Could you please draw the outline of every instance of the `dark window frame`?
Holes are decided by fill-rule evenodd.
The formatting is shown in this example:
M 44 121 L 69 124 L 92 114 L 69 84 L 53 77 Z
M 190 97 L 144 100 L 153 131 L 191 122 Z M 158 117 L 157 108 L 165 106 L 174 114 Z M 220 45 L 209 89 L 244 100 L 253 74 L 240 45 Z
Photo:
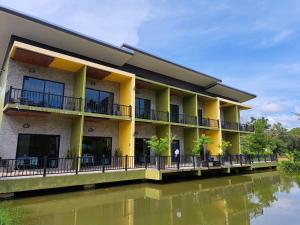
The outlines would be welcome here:
M 51 134 L 41 134 L 25 133 L 18 133 L 17 145 L 16 152 L 16 158 L 15 156 L 16 160 L 18 157 L 18 153 L 19 143 L 20 145 L 19 140 L 21 135 L 27 135 L 42 136 L 48 136 L 57 137 L 58 139 L 58 144 L 57 155 L 56 153 L 57 157 L 54 158 L 59 158 L 60 149 L 61 145 L 60 147 L 61 143 L 60 144 L 61 140 L 61 135 Z
M 140 102 L 143 101 L 144 101 L 144 105 L 145 107 L 145 102 L 148 102 L 149 106 L 149 107 L 149 111 L 147 113 L 146 111 L 148 110 L 148 109 L 146 110 L 145 110 L 146 108 L 144 107 L 142 108 L 144 113 L 148 114 L 148 116 L 143 116 L 149 119 L 152 119 L 150 118 L 151 116 L 151 100 L 149 99 L 138 97 L 136 97 L 135 100 L 135 107 L 136 113 L 138 108 L 138 116 L 139 114 L 138 118 L 139 117 L 141 116 L 140 111 L 141 107 L 140 106 Z

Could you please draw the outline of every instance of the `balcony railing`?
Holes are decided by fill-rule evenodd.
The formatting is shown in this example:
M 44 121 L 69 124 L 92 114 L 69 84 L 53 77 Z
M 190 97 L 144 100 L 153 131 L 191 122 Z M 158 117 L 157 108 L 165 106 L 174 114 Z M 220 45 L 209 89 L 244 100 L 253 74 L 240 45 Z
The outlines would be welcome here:
M 165 111 L 152 110 L 149 112 L 148 112 L 143 109 L 137 107 L 135 110 L 135 114 L 136 118 L 151 120 L 164 121 L 169 121 L 169 113 Z
M 5 104 L 17 104 L 31 106 L 50 108 L 68 110 L 77 111 L 81 111 L 82 98 L 64 96 L 47 93 L 41 92 L 31 91 L 10 87 L 10 89 L 6 92 L 5 99 Z
M 221 121 L 221 127 L 224 129 L 236 130 L 249 132 L 253 132 L 254 130 L 254 129 L 253 125 L 249 124 L 245 124 L 233 122 Z
M 238 166 L 249 166 L 253 164 L 277 161 L 277 155 L 239 155 L 209 155 L 205 158 L 198 156 L 189 155 L 167 156 L 146 156 L 142 157 L 132 156 L 90 156 L 63 158 L 33 157 L 10 159 L 0 159 L 0 179 L 6 177 L 35 176 L 41 176 L 45 177 L 50 175 L 59 174 L 75 174 L 92 172 L 94 173 L 98 171 L 103 173 L 109 171 L 124 171 L 136 169 L 178 170 L 182 168 L 197 169 L 205 167 L 207 169 L 225 166 L 237 167 Z
M 193 116 L 185 114 L 174 114 L 176 115 L 171 115 L 171 122 L 176 123 L 186 124 L 197 125 L 197 117 L 195 116 Z
M 94 113 L 109 115 L 120 116 L 131 117 L 131 106 L 116 104 L 104 103 L 93 101 L 87 101 L 85 104 L 85 112 L 89 112 Z
M 198 125 L 201 126 L 216 128 L 219 128 L 219 120 L 212 119 L 206 118 L 199 118 L 198 121 Z
M 253 132 L 254 130 L 254 126 L 250 124 L 244 124 L 240 123 L 239 125 L 239 129 L 240 131 Z
M 223 129 L 238 130 L 239 128 L 239 124 L 235 122 L 221 121 L 221 126 Z

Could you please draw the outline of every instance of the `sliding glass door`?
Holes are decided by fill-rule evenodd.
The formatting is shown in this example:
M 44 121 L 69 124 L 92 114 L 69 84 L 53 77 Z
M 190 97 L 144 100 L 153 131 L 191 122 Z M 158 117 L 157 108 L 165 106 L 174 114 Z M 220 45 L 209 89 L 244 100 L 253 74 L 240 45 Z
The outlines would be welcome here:
M 64 84 L 62 83 L 46 80 L 29 77 L 24 77 L 23 85 L 23 89 L 21 99 L 21 103 L 27 105 L 31 105 L 43 107 L 56 108 L 63 108 L 64 94 Z
M 57 159 L 59 155 L 59 150 L 60 136 L 56 135 L 51 135 L 29 134 L 19 134 L 18 141 L 16 157 L 18 160 L 17 162 L 18 166 L 35 166 L 38 168 L 43 166 L 43 159 L 46 155 L 50 160 L 48 160 L 49 165 L 46 166 L 51 167 L 57 167 Z
M 114 94 L 110 92 L 102 91 L 91 89 L 86 89 L 86 105 L 85 110 L 88 112 L 92 112 L 102 114 L 109 114 L 109 115 L 113 114 L 113 104 Z
M 82 151 L 82 164 L 95 164 L 98 162 L 100 165 L 101 161 L 101 159 L 99 162 L 99 159 L 105 158 L 105 164 L 109 164 L 111 159 L 112 151 L 112 138 L 110 137 L 95 137 L 85 136 L 84 138 L 83 136 Z

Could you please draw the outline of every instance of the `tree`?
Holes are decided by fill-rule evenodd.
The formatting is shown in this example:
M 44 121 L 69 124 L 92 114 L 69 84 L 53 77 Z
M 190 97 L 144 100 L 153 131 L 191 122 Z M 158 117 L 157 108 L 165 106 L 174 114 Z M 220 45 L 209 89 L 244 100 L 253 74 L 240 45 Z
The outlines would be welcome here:
M 155 155 L 159 156 L 161 155 L 169 148 L 170 142 L 172 139 L 173 141 L 174 137 L 170 140 L 170 138 L 168 136 L 163 138 L 159 138 L 156 136 L 152 136 L 147 142 L 149 145 L 151 150 L 153 150 Z
M 218 145 L 218 147 L 221 151 L 223 155 L 226 151 L 227 149 L 227 148 L 232 146 L 231 142 L 229 141 L 222 140 L 222 143 Z
M 289 136 L 288 145 L 288 150 L 290 151 L 294 150 L 295 151 L 299 151 L 300 153 L 300 128 L 294 128 L 289 131 L 288 132 L 288 138 Z
M 204 135 L 206 134 L 202 134 L 198 139 L 194 141 L 193 149 L 192 150 L 192 154 L 195 155 L 199 155 L 204 149 L 204 147 L 205 145 L 213 143 L 213 141 L 211 137 L 209 136 Z
M 283 127 L 281 123 L 276 123 L 275 125 L 274 123 L 268 133 L 268 135 L 271 141 L 271 145 L 270 147 L 273 153 L 280 153 L 287 152 L 290 139 L 287 129 Z
M 269 122 L 268 124 L 268 119 L 264 118 L 264 117 L 257 119 L 256 119 L 252 117 L 251 120 L 250 125 L 251 123 L 254 127 L 254 132 L 250 134 L 242 136 L 241 147 L 243 153 L 246 154 L 262 154 L 268 149 L 270 149 L 271 145 L 271 141 L 267 134 L 267 129 L 271 128 Z

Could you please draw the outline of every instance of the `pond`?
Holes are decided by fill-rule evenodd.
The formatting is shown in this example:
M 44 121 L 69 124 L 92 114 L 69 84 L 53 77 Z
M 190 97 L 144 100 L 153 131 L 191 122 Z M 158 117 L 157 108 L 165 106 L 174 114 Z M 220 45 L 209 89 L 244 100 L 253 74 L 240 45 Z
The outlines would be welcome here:
M 26 212 L 25 224 L 40 225 L 135 225 L 148 225 L 152 224 L 159 225 L 197 225 L 283 225 L 300 225 L 300 181 L 294 178 L 281 175 L 277 172 L 273 171 L 246 175 L 199 179 L 191 181 L 187 181 L 163 183 L 146 183 L 104 188 L 88 191 L 81 191 L 11 200 L 7 203 L 11 207 L 22 209 Z

